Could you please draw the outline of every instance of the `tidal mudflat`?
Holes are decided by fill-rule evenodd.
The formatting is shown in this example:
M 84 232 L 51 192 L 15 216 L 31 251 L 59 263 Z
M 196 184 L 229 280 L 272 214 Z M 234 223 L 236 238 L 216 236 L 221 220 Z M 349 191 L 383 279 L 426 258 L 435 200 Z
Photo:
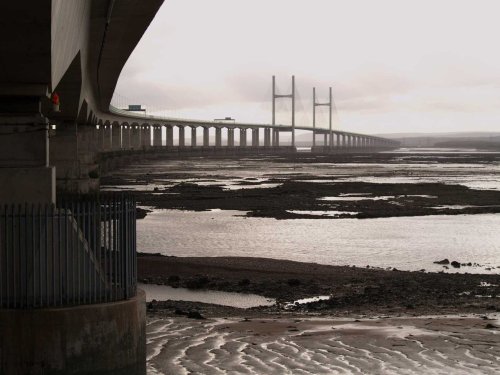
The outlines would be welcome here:
M 224 373 L 264 374 L 399 373 L 493 374 L 499 371 L 500 254 L 498 229 L 500 213 L 500 154 L 464 151 L 442 152 L 416 153 L 407 151 L 381 154 L 316 156 L 305 153 L 290 157 L 248 157 L 240 160 L 191 158 L 186 160 L 160 159 L 129 166 L 102 179 L 106 190 L 134 191 L 142 208 L 138 225 L 139 279 L 144 282 L 194 290 L 253 294 L 257 298 L 277 300 L 275 305 L 245 308 L 192 301 L 177 301 L 167 296 L 148 301 L 148 371 L 152 374 L 187 373 L 219 374 Z M 310 297 L 319 297 L 303 304 L 292 301 Z

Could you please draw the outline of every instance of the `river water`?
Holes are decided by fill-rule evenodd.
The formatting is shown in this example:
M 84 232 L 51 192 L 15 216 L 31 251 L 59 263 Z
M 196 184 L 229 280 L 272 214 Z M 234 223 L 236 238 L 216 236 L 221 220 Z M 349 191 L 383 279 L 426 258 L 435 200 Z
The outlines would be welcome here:
M 368 219 L 306 219 L 278 220 L 270 218 L 244 217 L 245 212 L 216 210 L 201 212 L 192 212 L 176 210 L 155 210 L 144 219 L 138 221 L 138 251 L 180 256 L 242 256 L 267 257 L 325 264 L 365 266 L 409 270 L 481 273 L 500 273 L 500 214 L 495 214 L 405 217 Z M 500 190 L 500 163 L 498 159 L 486 163 L 476 159 L 459 158 L 440 163 L 440 158 L 453 158 L 454 153 L 466 151 L 472 157 L 476 152 L 469 150 L 433 150 L 443 155 L 429 158 L 427 149 L 415 158 L 415 150 L 401 150 L 390 164 L 357 161 L 353 163 L 336 164 L 321 162 L 302 163 L 274 162 L 267 159 L 249 157 L 241 160 L 203 159 L 157 161 L 131 166 L 125 170 L 125 175 L 130 176 L 131 186 L 109 187 L 112 191 L 117 188 L 151 190 L 158 186 L 163 190 L 185 180 L 202 185 L 217 184 L 227 189 L 260 188 L 270 178 L 278 180 L 287 176 L 322 177 L 316 182 L 328 182 L 325 177 L 332 176 L 332 181 L 356 181 L 402 183 L 437 182 L 464 185 L 472 189 Z M 463 263 L 479 264 L 458 269 L 447 269 L 432 262 L 445 258 Z M 167 176 L 138 185 L 135 176 L 142 176 L 146 173 L 159 176 L 163 173 Z M 256 181 L 255 185 L 248 184 L 250 178 Z
M 403 270 L 417 270 L 438 271 L 444 268 L 432 262 L 446 258 L 464 263 L 477 263 L 481 265 L 476 267 L 462 267 L 458 270 L 450 269 L 446 272 L 500 273 L 500 249 L 500 214 L 466 215 L 445 215 L 367 219 L 313 219 L 278 220 L 270 218 L 247 218 L 239 211 L 221 211 L 195 212 L 172 210 L 157 210 L 138 222 L 138 250 L 146 252 L 159 252 L 166 255 L 185 256 L 239 256 L 266 257 L 324 264 L 387 267 L 393 267 Z

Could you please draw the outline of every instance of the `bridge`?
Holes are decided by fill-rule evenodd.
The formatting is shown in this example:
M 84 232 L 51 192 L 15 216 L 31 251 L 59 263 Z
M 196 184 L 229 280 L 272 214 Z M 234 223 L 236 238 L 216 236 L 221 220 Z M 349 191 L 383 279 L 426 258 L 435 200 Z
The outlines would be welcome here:
M 122 68 L 164 0 L 21 0 L 2 3 L 3 16 L 0 28 L 0 180 L 0 374 L 51 373 L 91 374 L 111 372 L 115 374 L 145 374 L 145 296 L 136 290 L 135 225 L 135 202 L 127 197 L 104 197 L 80 199 L 68 202 L 60 199 L 66 194 L 98 192 L 99 188 L 99 161 L 108 155 L 187 150 L 247 150 L 273 152 L 294 152 L 295 130 L 307 130 L 325 137 L 323 145 L 313 147 L 314 152 L 360 152 L 396 147 L 395 142 L 373 136 L 305 126 L 286 125 L 272 124 L 226 123 L 141 115 L 111 107 L 110 103 Z M 281 132 L 292 132 L 292 145 L 280 145 Z M 197 145 L 197 130 L 203 131 L 203 144 Z M 185 142 L 187 127 L 191 133 L 191 145 Z M 173 128 L 178 128 L 178 142 L 174 144 Z M 223 145 L 222 128 L 227 132 L 227 141 Z M 239 129 L 239 143 L 234 140 L 235 129 Z M 215 129 L 215 139 L 210 139 L 211 128 Z M 166 143 L 161 137 L 165 127 Z M 58 107 L 55 92 L 61 100 Z

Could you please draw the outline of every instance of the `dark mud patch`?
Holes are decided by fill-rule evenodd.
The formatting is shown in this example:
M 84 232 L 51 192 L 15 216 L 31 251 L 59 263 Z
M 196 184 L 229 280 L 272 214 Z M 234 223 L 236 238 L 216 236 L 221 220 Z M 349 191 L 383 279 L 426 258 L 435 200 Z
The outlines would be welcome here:
M 299 311 L 327 312 L 336 314 L 349 313 L 369 314 L 406 312 L 418 314 L 433 314 L 473 312 L 500 311 L 500 275 L 455 274 L 393 271 L 342 266 L 333 266 L 260 258 L 222 257 L 168 257 L 143 254 L 138 258 L 138 277 L 141 282 L 163 284 L 180 287 L 187 287 L 194 285 L 199 289 L 246 293 L 252 293 L 275 299 L 280 303 L 274 308 L 263 308 L 267 311 L 285 311 L 284 306 L 285 302 L 318 295 L 331 295 L 330 300 L 311 303 L 295 308 Z
M 269 217 L 279 219 L 316 218 L 370 218 L 408 216 L 500 213 L 500 191 L 473 190 L 463 186 L 432 183 L 410 184 L 384 184 L 357 182 L 323 182 L 319 183 L 293 180 L 286 180 L 279 187 L 232 190 L 227 190 L 220 186 L 202 186 L 192 183 L 180 183 L 166 190 L 167 194 L 153 194 L 141 191 L 137 195 L 138 202 L 142 205 L 165 209 L 175 209 L 201 211 L 216 209 L 246 211 L 248 217 Z M 326 197 L 345 197 L 345 193 L 359 197 L 355 200 L 329 201 L 320 199 Z M 338 216 L 321 216 L 321 212 L 338 211 Z M 373 199 L 381 196 L 390 197 L 386 199 Z M 297 213 L 293 211 L 306 211 Z

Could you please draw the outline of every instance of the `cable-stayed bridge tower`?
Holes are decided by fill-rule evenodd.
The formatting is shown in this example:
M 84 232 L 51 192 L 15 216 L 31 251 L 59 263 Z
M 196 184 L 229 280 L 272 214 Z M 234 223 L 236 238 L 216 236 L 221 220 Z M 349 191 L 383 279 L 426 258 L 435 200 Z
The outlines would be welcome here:
M 333 147 L 333 143 L 332 120 L 332 87 L 329 87 L 329 101 L 324 103 L 316 102 L 316 89 L 317 88 L 313 87 L 313 147 L 317 146 L 316 145 L 316 107 L 321 106 L 325 106 L 329 107 L 329 147 L 331 148 Z M 325 139 L 326 141 L 326 136 Z
M 295 145 L 295 100 L 296 96 L 295 91 L 295 75 L 292 76 L 292 94 L 282 95 L 276 93 L 276 82 L 274 74 L 272 77 L 272 116 L 273 134 L 273 138 L 272 136 L 274 146 L 278 145 L 279 141 L 279 129 L 275 128 L 276 122 L 276 99 L 283 98 L 290 98 L 292 102 L 292 117 L 291 121 L 292 133 L 292 147 L 296 146 Z

